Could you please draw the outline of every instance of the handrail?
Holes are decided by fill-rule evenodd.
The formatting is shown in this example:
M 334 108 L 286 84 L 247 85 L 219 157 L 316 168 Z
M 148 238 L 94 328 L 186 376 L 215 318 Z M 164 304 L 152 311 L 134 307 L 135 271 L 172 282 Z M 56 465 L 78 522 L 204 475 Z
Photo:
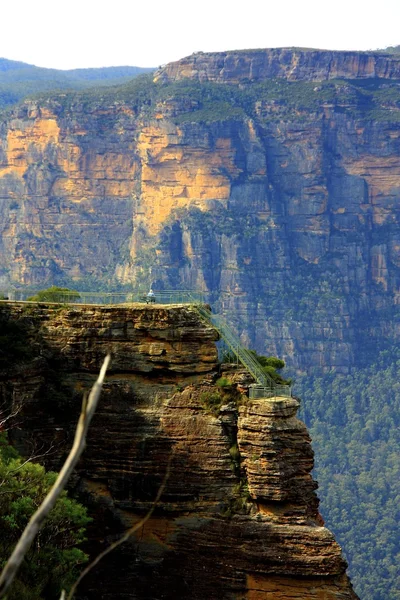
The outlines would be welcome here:
M 290 385 L 277 384 L 272 388 L 266 388 L 256 384 L 252 384 L 254 385 L 249 386 L 249 399 L 261 399 L 275 397 L 292 397 L 292 392 Z
M 224 319 L 220 315 L 214 314 L 204 305 L 196 305 L 195 307 L 199 314 L 216 328 L 221 337 L 230 349 L 237 357 L 258 383 L 265 388 L 274 389 L 275 383 L 271 376 L 266 373 L 251 353 L 241 343 L 239 338 L 228 325 Z
M 61 304 L 120 304 L 140 302 L 145 302 L 147 298 L 147 293 L 138 291 L 130 292 L 91 292 L 69 291 L 50 291 L 47 295 L 42 297 L 42 302 L 53 302 Z M 162 290 L 155 292 L 154 302 L 164 304 L 182 304 L 205 303 L 205 293 L 191 290 Z M 3 297 L 10 301 L 22 301 L 26 302 L 28 298 L 35 296 L 38 292 L 21 290 L 12 290 L 10 291 L 0 291 L 0 300 Z
M 270 375 L 264 371 L 256 359 L 247 348 L 242 345 L 238 336 L 229 326 L 222 316 L 211 312 L 206 303 L 206 296 L 204 292 L 189 290 L 158 290 L 154 292 L 154 299 L 150 299 L 145 292 L 89 292 L 67 291 L 50 291 L 47 298 L 43 298 L 42 302 L 48 303 L 67 304 L 102 305 L 129 304 L 139 302 L 150 302 L 160 304 L 192 304 L 201 317 L 214 327 L 226 344 L 261 387 L 266 395 L 265 397 L 272 395 L 276 392 L 277 385 Z M 5 296 L 8 301 L 25 301 L 30 297 L 34 296 L 39 292 L 29 291 L 12 290 L 4 293 L 0 292 L 0 299 Z M 291 395 L 290 386 L 280 386 L 285 388 L 281 395 Z

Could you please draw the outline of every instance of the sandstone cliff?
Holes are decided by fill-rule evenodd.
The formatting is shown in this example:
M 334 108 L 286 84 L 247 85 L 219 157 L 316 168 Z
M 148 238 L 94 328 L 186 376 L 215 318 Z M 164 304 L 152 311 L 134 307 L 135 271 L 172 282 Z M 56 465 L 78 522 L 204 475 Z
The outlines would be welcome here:
M 80 289 L 147 285 L 152 277 L 158 287 L 200 288 L 206 290 L 215 307 L 227 315 L 245 343 L 263 352 L 282 356 L 292 368 L 347 371 L 353 366 L 367 363 L 372 353 L 399 339 L 400 268 L 399 187 L 400 91 L 397 83 L 399 58 L 391 55 L 278 49 L 274 50 L 194 55 L 160 69 L 154 81 L 145 78 L 127 87 L 96 94 L 61 94 L 25 103 L 3 119 L 0 129 L 0 287 L 41 287 L 58 282 Z
M 155 77 L 157 81 L 167 82 L 181 80 L 186 78 L 195 79 L 201 82 L 233 83 L 234 84 L 263 81 L 275 78 L 282 78 L 292 81 L 322 81 L 332 79 L 375 78 L 400 79 L 400 59 L 399 55 L 374 52 L 336 51 L 296 48 L 275 48 L 271 49 L 248 50 L 208 53 L 199 52 L 160 68 Z
M 112 351 L 112 364 L 97 415 L 93 421 L 87 451 L 79 466 L 74 485 L 91 508 L 95 519 L 90 535 L 90 550 L 95 553 L 117 538 L 119 533 L 139 520 L 150 507 L 170 463 L 170 475 L 153 516 L 121 550 L 109 556 L 83 585 L 81 592 L 88 598 L 162 599 L 231 599 L 266 600 L 272 596 L 278 600 L 348 600 L 357 598 L 345 574 L 346 565 L 331 533 L 322 524 L 312 475 L 313 455 L 306 427 L 296 418 L 298 401 L 287 398 L 250 401 L 236 389 L 235 380 L 245 381 L 240 373 L 226 371 L 233 384 L 222 388 L 214 383 L 219 375 L 214 330 L 202 322 L 193 308 L 180 306 L 70 307 L 8 305 L 3 302 L 0 316 L 17 321 L 25 328 L 35 355 L 30 362 L 0 374 L 1 400 L 11 406 L 23 402 L 18 418 L 24 425 L 11 433 L 20 448 L 32 451 L 32 447 L 53 448 L 44 460 L 57 467 L 70 442 L 82 392 L 93 380 L 106 351 Z

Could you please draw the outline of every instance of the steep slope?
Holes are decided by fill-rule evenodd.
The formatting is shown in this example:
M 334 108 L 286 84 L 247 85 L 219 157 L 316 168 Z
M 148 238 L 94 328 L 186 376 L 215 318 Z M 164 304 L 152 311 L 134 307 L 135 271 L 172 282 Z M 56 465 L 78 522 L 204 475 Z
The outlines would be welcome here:
M 127 545 L 104 561 L 80 589 L 87 598 L 143 600 L 190 598 L 196 600 L 239 599 L 266 600 L 272 596 L 277 600 L 357 600 L 345 572 L 346 564 L 331 533 L 323 526 L 314 489 L 318 486 L 310 474 L 314 462 L 307 428 L 295 417 L 300 403 L 290 397 L 249 401 L 233 384 L 223 389 L 214 383 L 219 378 L 214 330 L 202 322 L 194 308 L 181 306 L 71 307 L 7 305 L 0 305 L 1 317 L 15 321 L 25 328 L 38 357 L 0 376 L 1 401 L 12 410 L 18 410 L 19 429 L 10 431 L 19 448 L 31 451 L 39 442 L 46 461 L 56 467 L 68 447 L 83 390 L 92 383 L 106 350 L 114 355 L 100 406 L 91 428 L 87 451 L 77 470 L 75 486 L 91 508 L 95 520 L 91 533 L 90 552 L 96 553 L 118 537 L 119 532 L 138 522 L 151 506 L 167 470 L 167 484 L 152 516 Z M 245 376 L 228 371 L 231 381 L 238 377 L 244 390 Z M 49 373 L 55 387 L 50 393 L 46 388 Z
M 400 466 L 398 458 L 398 449 L 400 445 L 400 347 L 398 346 L 377 356 L 375 361 L 367 368 L 358 370 L 347 376 L 332 373 L 323 377 L 304 377 L 296 383 L 296 390 L 304 399 L 300 413 L 310 430 L 316 455 L 315 474 L 320 484 L 320 494 L 322 511 L 327 523 L 344 549 L 350 565 L 350 576 L 357 592 L 363 600 L 396 598 L 398 586 L 398 556 L 400 549 L 400 542 L 397 525 L 400 515 L 397 499 L 400 494 Z
M 83 89 L 103 85 L 115 85 L 120 84 L 152 69 L 128 66 L 118 67 L 94 68 L 66 70 L 48 69 L 16 61 L 0 58 L 0 108 L 11 105 L 32 94 L 51 90 L 74 89 Z
M 87 290 L 148 285 L 207 289 L 215 308 L 224 312 L 246 343 L 262 352 L 284 357 L 292 371 L 354 373 L 345 381 L 358 391 L 357 372 L 364 382 L 380 348 L 389 351 L 399 340 L 399 285 L 400 277 L 399 178 L 400 96 L 397 75 L 398 57 L 383 53 L 335 53 L 286 49 L 193 56 L 158 71 L 156 84 L 149 78 L 100 94 L 60 94 L 27 103 L 2 119 L 0 138 L 0 288 L 37 288 L 57 283 Z M 351 553 L 361 538 L 367 545 L 353 572 L 369 580 L 362 584 L 363 600 L 381 600 L 379 586 L 385 567 L 396 565 L 396 546 L 387 544 L 381 557 L 382 539 L 390 540 L 394 531 L 387 510 L 397 505 L 397 488 L 386 467 L 376 489 L 370 479 L 370 458 L 386 440 L 384 426 L 376 427 L 368 409 L 370 400 L 349 399 L 353 422 L 344 426 L 342 388 L 335 383 L 332 397 L 330 377 L 310 389 L 309 417 L 320 451 L 323 479 L 345 479 L 346 507 L 337 492 L 325 504 L 330 526 L 337 526 Z M 359 538 L 358 496 L 348 499 L 354 476 L 372 506 L 379 506 L 380 490 L 385 489 L 385 515 L 376 528 L 364 524 Z M 391 392 L 379 405 L 383 415 L 393 409 L 393 422 L 398 423 L 398 411 Z M 321 405 L 339 415 L 339 425 L 321 415 Z M 332 443 L 332 431 L 340 449 L 327 458 L 324 450 Z M 357 523 L 341 518 L 349 508 Z M 348 532 L 342 529 L 343 522 L 349 523 Z
M 60 95 L 38 102 L 27 102 L 3 122 L 0 137 L 0 209 L 2 233 L 0 286 L 42 286 L 61 282 L 77 287 L 115 287 L 119 285 L 148 285 L 151 277 L 157 286 L 205 289 L 250 346 L 284 357 L 293 368 L 348 371 L 352 366 L 366 364 L 375 351 L 399 339 L 399 286 L 400 276 L 399 181 L 400 89 L 396 78 L 398 55 L 287 50 L 196 55 L 158 71 L 155 84 L 148 78 L 102 94 Z M 217 83 L 199 83 L 193 63 L 210 73 L 218 72 Z M 249 67 L 256 59 L 263 64 L 262 76 L 249 81 Z M 350 78 L 346 80 L 329 79 L 339 74 Z

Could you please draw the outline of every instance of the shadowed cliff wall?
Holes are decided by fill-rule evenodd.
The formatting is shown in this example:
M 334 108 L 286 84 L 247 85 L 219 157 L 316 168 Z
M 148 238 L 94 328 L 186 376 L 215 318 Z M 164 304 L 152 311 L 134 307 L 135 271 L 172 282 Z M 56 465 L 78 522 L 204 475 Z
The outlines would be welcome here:
M 90 535 L 90 550 L 96 553 L 142 517 L 150 507 L 171 460 L 171 473 L 153 516 L 128 543 L 110 557 L 81 585 L 85 597 L 139 599 L 173 598 L 266 600 L 272 593 L 276 599 L 332 600 L 357 599 L 345 574 L 346 565 L 331 533 L 323 527 L 311 472 L 314 458 L 306 428 L 296 417 L 298 401 L 286 398 L 250 401 L 236 389 L 235 381 L 246 384 L 246 374 L 227 371 L 233 385 L 221 389 L 215 382 L 219 376 L 214 330 L 200 321 L 195 309 L 180 306 L 68 307 L 1 304 L 1 316 L 18 321 L 25 329 L 36 358 L 0 374 L 1 400 L 14 408 L 22 401 L 21 428 L 10 433 L 21 449 L 32 451 L 32 446 L 53 447 L 45 461 L 57 468 L 69 445 L 79 408 L 79 397 L 95 378 L 105 352 L 112 351 L 113 358 L 98 411 L 90 431 L 87 450 L 78 468 L 73 486 L 87 502 L 95 519 Z M 53 385 L 52 393 L 48 393 L 46 380 Z

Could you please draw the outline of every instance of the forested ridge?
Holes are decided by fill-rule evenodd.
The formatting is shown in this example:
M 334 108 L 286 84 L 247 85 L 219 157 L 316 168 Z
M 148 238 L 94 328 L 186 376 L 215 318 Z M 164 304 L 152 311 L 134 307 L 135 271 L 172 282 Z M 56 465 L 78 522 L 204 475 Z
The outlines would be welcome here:
M 323 377 L 303 377 L 296 383 L 296 390 L 302 397 L 302 416 L 310 430 L 315 454 L 315 475 L 320 485 L 318 494 L 321 499 L 321 513 L 338 540 L 350 565 L 349 574 L 356 591 L 362 600 L 395 600 L 400 598 L 399 566 L 400 562 L 400 542 L 398 532 L 400 517 L 400 346 L 388 351 L 382 352 L 370 367 L 356 370 L 350 375 L 330 374 Z
M 138 75 L 147 72 L 152 69 L 128 66 L 96 68 L 77 69 L 67 70 L 43 68 L 17 61 L 0 58 L 0 108 L 11 106 L 30 95 L 42 92 L 48 92 L 56 90 L 79 90 L 99 86 L 107 86 L 121 84 L 134 78 Z

